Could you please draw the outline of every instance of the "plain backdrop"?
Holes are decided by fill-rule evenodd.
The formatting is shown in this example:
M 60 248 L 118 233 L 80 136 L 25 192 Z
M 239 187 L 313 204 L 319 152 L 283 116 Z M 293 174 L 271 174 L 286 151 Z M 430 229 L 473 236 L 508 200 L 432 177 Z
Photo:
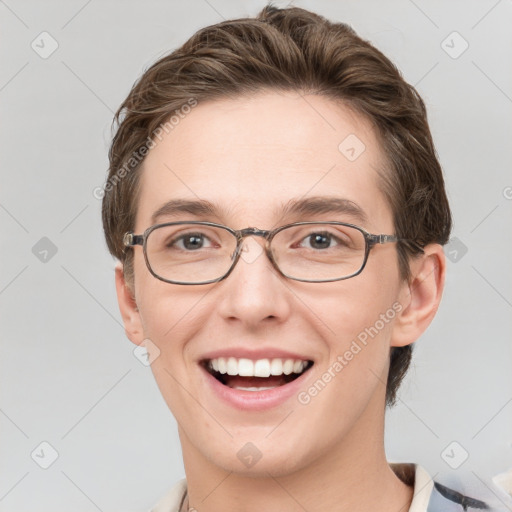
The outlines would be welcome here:
M 125 338 L 115 297 L 113 263 L 103 239 L 99 201 L 92 192 L 105 181 L 112 115 L 142 72 L 155 60 L 182 44 L 197 29 L 227 19 L 255 15 L 266 3 L 262 0 L 120 1 L 80 0 L 60 1 L 0 1 L 1 49 L 0 85 L 1 179 L 0 196 L 1 246 L 0 283 L 1 335 L 0 406 L 1 450 L 0 511 L 146 511 L 184 474 L 176 425 L 148 369 L 133 355 L 134 345 Z M 391 461 L 419 462 L 431 473 L 450 470 L 446 453 L 465 462 L 460 467 L 480 475 L 493 475 L 512 467 L 512 166 L 511 142 L 512 124 L 512 2 L 503 0 L 425 1 L 296 1 L 292 3 L 349 24 L 397 63 L 407 81 L 416 86 L 428 106 L 430 125 L 445 175 L 454 218 L 453 239 L 447 248 L 448 276 L 441 308 L 431 327 L 416 345 L 413 366 L 401 390 L 399 404 L 387 414 L 386 449 Z

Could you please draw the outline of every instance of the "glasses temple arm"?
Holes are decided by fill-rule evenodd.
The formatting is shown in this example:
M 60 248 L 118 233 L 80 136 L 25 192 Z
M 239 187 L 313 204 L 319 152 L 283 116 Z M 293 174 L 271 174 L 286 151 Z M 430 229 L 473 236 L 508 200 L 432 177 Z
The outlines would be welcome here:
M 123 241 L 123 245 L 126 247 L 138 245 L 143 245 L 144 239 L 145 238 L 141 235 L 134 235 L 133 233 L 129 232 L 124 234 Z

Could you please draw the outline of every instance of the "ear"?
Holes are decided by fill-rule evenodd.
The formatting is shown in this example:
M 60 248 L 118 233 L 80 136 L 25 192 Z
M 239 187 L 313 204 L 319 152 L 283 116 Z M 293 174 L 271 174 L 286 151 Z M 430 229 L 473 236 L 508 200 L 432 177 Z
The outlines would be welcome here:
M 424 253 L 410 260 L 411 278 L 409 282 L 404 282 L 400 292 L 399 301 L 403 308 L 395 318 L 390 345 L 398 347 L 408 345 L 416 341 L 427 328 L 435 316 L 441 299 L 445 281 L 446 267 L 446 261 L 442 246 L 438 244 L 429 244 L 424 249 Z
M 139 311 L 137 307 L 136 301 L 131 288 L 125 279 L 123 266 L 121 263 L 117 263 L 115 269 L 115 278 L 118 303 L 125 329 L 126 336 L 135 344 L 138 345 L 143 341 L 144 337 L 141 319 Z

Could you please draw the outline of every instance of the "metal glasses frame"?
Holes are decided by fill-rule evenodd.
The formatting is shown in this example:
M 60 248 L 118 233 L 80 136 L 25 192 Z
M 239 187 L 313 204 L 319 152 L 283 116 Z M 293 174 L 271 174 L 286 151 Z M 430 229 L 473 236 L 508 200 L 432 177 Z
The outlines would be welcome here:
M 375 245 L 401 241 L 395 235 L 379 234 L 371 234 L 361 227 L 348 223 L 336 221 L 309 221 L 290 223 L 272 230 L 263 230 L 253 227 L 248 227 L 240 230 L 236 230 L 221 224 L 205 221 L 181 221 L 157 224 L 150 227 L 138 236 L 132 232 L 125 233 L 122 244 L 126 247 L 142 246 L 147 268 L 154 277 L 164 282 L 183 285 L 200 285 L 218 282 L 228 277 L 235 267 L 240 258 L 243 239 L 248 236 L 259 236 L 265 238 L 266 242 L 265 249 L 268 258 L 279 274 L 286 278 L 298 281 L 315 283 L 339 281 L 351 278 L 360 274 L 366 265 L 370 251 Z M 276 234 L 283 230 L 293 226 L 306 225 L 312 224 L 337 225 L 354 228 L 361 232 L 365 239 L 365 250 L 363 262 L 359 270 L 347 276 L 338 278 L 319 280 L 313 280 L 297 278 L 287 275 L 280 269 L 273 256 L 271 249 L 271 243 Z M 150 264 L 147 253 L 147 240 L 152 231 L 162 227 L 173 225 L 191 225 L 189 224 L 217 227 L 226 230 L 236 237 L 237 243 L 232 264 L 225 274 L 215 279 L 194 283 L 169 280 L 162 277 L 155 273 Z

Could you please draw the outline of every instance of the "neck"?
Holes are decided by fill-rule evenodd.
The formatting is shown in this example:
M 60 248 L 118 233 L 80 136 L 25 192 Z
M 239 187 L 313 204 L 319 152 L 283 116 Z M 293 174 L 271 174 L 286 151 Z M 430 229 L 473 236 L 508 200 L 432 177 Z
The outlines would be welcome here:
M 184 432 L 180 430 L 188 492 L 188 507 L 203 512 L 259 512 L 263 509 L 267 512 L 317 510 L 343 511 L 347 510 L 356 511 L 378 510 L 382 512 L 407 512 L 413 497 L 413 489 L 402 482 L 395 474 L 386 460 L 384 448 L 384 411 L 377 416 L 369 403 L 367 410 L 362 414 L 357 423 L 335 446 L 329 446 L 325 453 L 297 469 L 281 474 L 278 468 L 269 467 L 255 477 L 221 468 L 203 456 L 191 442 Z

